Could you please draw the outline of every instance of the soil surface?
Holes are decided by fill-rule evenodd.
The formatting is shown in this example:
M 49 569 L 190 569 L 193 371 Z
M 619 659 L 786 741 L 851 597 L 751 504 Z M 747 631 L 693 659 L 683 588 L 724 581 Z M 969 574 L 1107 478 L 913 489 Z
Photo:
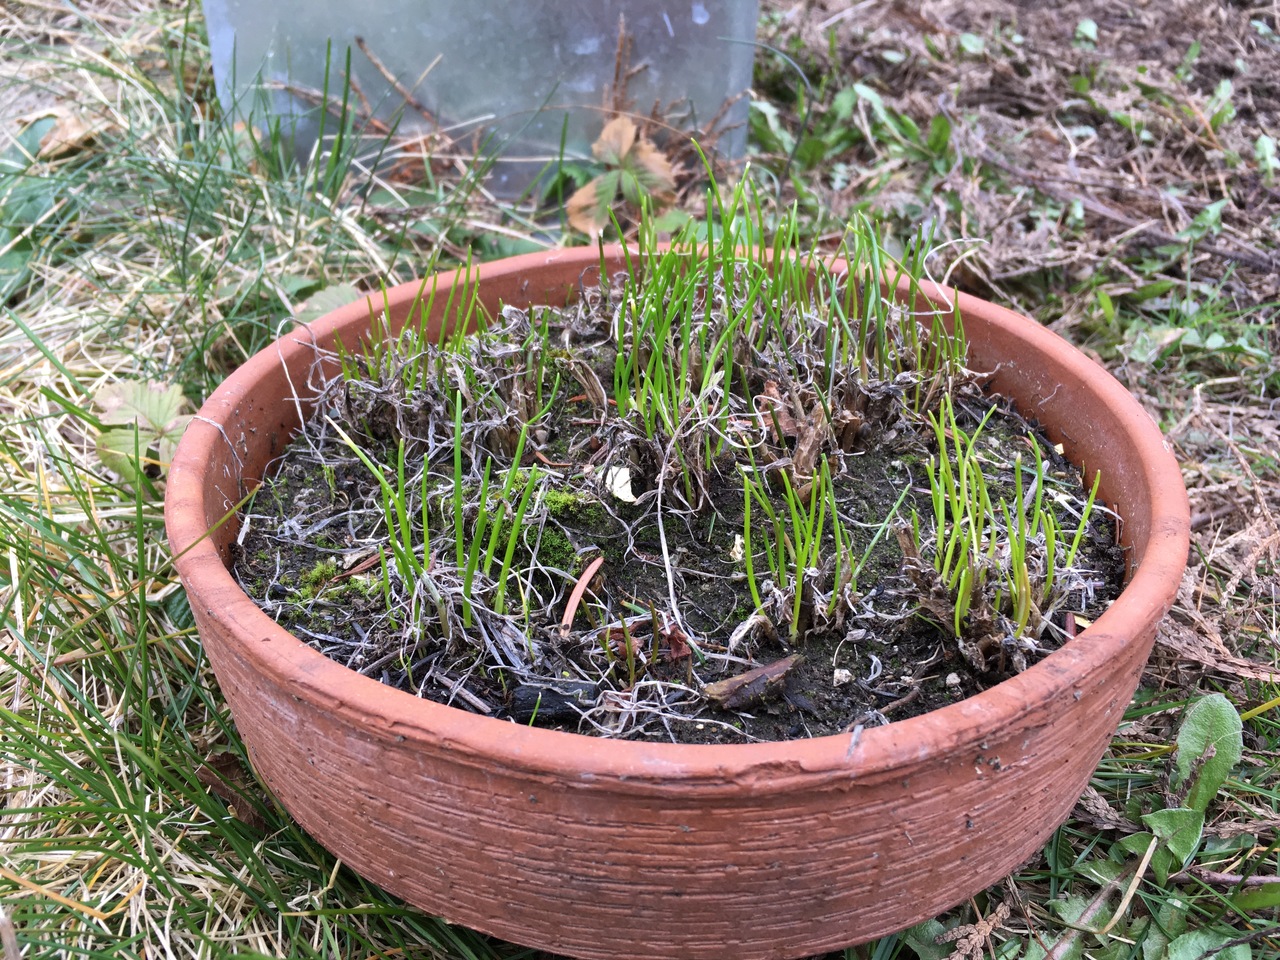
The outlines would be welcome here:
M 938 453 L 935 430 L 924 416 L 905 416 L 900 389 L 884 407 L 872 441 L 823 459 L 803 488 L 786 477 L 815 428 L 803 422 L 804 405 L 784 404 L 772 418 L 773 465 L 704 444 L 702 467 L 680 475 L 665 469 L 661 452 L 596 393 L 613 378 L 618 354 L 609 338 L 568 312 L 543 319 L 545 345 L 577 338 L 572 354 L 547 348 L 527 369 L 543 371 L 535 405 L 547 411 L 518 442 L 509 427 L 471 407 L 465 443 L 453 444 L 449 392 L 430 385 L 395 397 L 403 379 L 376 376 L 405 362 L 348 361 L 349 382 L 331 382 L 319 411 L 252 504 L 235 571 L 246 590 L 278 622 L 328 656 L 383 682 L 457 707 L 522 723 L 603 735 L 695 742 L 736 742 L 821 736 L 920 714 L 975 694 L 1050 652 L 1117 594 L 1123 566 L 1104 514 L 1097 511 L 1072 570 L 1058 572 L 1068 591 L 1019 635 L 997 598 L 959 634 L 950 626 L 955 600 L 928 559 L 933 511 L 928 470 Z M 1028 508 L 1036 484 L 1031 423 L 961 378 L 953 399 L 955 423 L 946 436 L 974 436 L 992 504 L 1016 501 L 1013 458 L 1021 465 Z M 346 442 L 355 440 L 406 500 L 406 517 L 428 516 L 426 546 L 418 519 L 407 523 L 435 598 L 429 601 L 398 572 L 387 528 L 395 526 L 382 483 Z M 1070 540 L 1085 500 L 1078 472 L 1039 436 L 1046 504 Z M 767 557 L 795 547 L 795 503 L 817 517 L 820 545 L 806 563 L 800 587 Z M 508 310 L 473 351 L 483 366 L 534 340 L 529 316 Z M 758 402 L 777 393 L 777 383 L 749 371 L 743 389 Z M 749 518 L 744 469 L 761 479 Z M 522 486 L 541 490 L 518 512 Z M 473 571 L 471 602 L 460 598 L 468 569 Z M 429 365 L 450 354 L 427 348 Z M 460 519 L 464 544 L 447 532 Z M 502 366 L 493 381 L 507 384 L 511 372 Z

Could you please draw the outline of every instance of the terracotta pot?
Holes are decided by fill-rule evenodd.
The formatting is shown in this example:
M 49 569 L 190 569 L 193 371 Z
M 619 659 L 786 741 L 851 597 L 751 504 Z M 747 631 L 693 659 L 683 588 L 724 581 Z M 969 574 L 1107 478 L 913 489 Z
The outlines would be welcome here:
M 371 308 L 362 300 L 292 332 L 248 361 L 211 396 L 181 442 L 169 474 L 166 519 L 170 543 L 205 645 L 259 776 L 306 829 L 357 872 L 427 911 L 515 942 L 584 958 L 789 958 L 821 952 L 884 935 L 939 913 L 1001 878 L 1031 856 L 1069 813 L 1119 723 L 1182 574 L 1188 552 L 1188 506 L 1178 467 L 1149 416 L 1112 377 L 1061 339 L 1026 318 L 965 295 L 958 296 L 975 368 L 995 371 L 991 385 L 1043 424 L 1073 461 L 1102 472 L 1100 499 L 1118 510 L 1132 580 L 1107 612 L 1071 642 L 1022 674 L 964 702 L 862 733 L 783 743 L 713 746 L 617 742 L 520 726 L 417 699 L 331 662 L 273 623 L 238 587 L 226 569 L 236 522 L 213 528 L 258 480 L 299 427 L 315 348 L 368 331 Z M 512 258 L 478 268 L 479 295 L 487 307 L 559 302 L 596 277 L 599 252 L 582 249 Z M 410 283 L 389 292 L 394 325 L 405 323 L 421 284 Z M 954 292 L 930 286 L 926 298 L 945 304 Z

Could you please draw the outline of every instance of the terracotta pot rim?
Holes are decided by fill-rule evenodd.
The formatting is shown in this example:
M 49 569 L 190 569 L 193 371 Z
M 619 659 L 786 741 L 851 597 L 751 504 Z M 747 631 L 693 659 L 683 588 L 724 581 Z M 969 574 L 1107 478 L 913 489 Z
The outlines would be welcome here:
M 501 763 L 530 773 L 635 783 L 638 790 L 660 788 L 664 782 L 702 782 L 708 789 L 749 781 L 756 790 L 790 790 L 797 778 L 809 781 L 849 775 L 850 763 L 856 756 L 859 779 L 886 774 L 981 741 L 1050 696 L 1073 697 L 1081 677 L 1104 668 L 1122 646 L 1166 612 L 1180 582 L 1189 544 L 1189 510 L 1180 470 L 1156 426 L 1138 402 L 1108 373 L 1051 331 L 1007 309 L 928 283 L 921 292 L 940 304 L 955 293 L 963 316 L 985 315 L 986 321 L 1018 338 L 1030 353 L 1052 351 L 1072 374 L 1089 382 L 1122 427 L 1135 456 L 1142 458 L 1142 479 L 1152 498 L 1150 533 L 1143 548 L 1143 558 L 1121 596 L 1087 630 L 1027 671 L 963 701 L 886 726 L 804 740 L 724 745 L 692 745 L 599 738 L 532 727 L 478 715 L 422 699 L 351 671 L 307 646 L 263 613 L 235 582 L 208 536 L 203 507 L 204 473 L 216 444 L 228 443 L 218 421 L 264 372 L 281 363 L 286 351 L 309 351 L 337 328 L 369 317 L 368 301 L 364 298 L 291 332 L 247 361 L 210 396 L 183 438 L 171 465 L 165 506 L 166 524 L 175 565 L 195 604 L 201 589 L 235 590 L 230 601 L 206 612 L 250 640 L 250 655 L 258 669 L 289 685 L 297 698 L 362 718 L 361 724 L 383 736 L 446 742 L 459 762 Z M 472 282 L 526 273 L 550 262 L 581 262 L 584 272 L 600 262 L 597 248 L 573 248 L 491 261 L 471 271 Z M 424 281 L 415 281 L 392 288 L 387 295 L 392 303 L 416 297 Z M 439 274 L 442 290 L 462 272 Z M 773 776 L 761 779 L 758 773 L 769 768 Z

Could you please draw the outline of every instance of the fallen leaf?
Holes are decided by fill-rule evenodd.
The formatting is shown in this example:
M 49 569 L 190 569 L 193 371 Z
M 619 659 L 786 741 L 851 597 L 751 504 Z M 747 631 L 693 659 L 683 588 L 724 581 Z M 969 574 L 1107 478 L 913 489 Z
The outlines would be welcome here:
M 661 637 L 666 641 L 667 645 L 664 655 L 668 661 L 684 659 L 691 656 L 691 648 L 689 644 L 687 635 L 679 625 L 673 622 L 661 630 Z
M 215 752 L 206 758 L 205 763 L 196 769 L 196 777 L 209 791 L 227 804 L 229 813 L 235 818 L 257 832 L 266 832 L 267 822 L 247 798 L 252 793 L 261 793 L 255 780 L 243 763 L 233 754 L 225 752 Z
M 81 115 L 62 104 L 26 115 L 19 120 L 25 127 L 41 119 L 51 118 L 55 122 L 40 138 L 37 155 L 41 159 L 50 159 L 77 152 L 85 148 L 107 125 L 103 122 L 87 123 Z
M 183 412 L 188 403 L 179 386 L 138 380 L 123 380 L 101 387 L 94 396 L 95 403 L 101 411 L 99 419 L 104 426 L 96 440 L 97 452 L 103 463 L 130 483 L 137 483 L 150 467 L 166 468 L 192 415 Z

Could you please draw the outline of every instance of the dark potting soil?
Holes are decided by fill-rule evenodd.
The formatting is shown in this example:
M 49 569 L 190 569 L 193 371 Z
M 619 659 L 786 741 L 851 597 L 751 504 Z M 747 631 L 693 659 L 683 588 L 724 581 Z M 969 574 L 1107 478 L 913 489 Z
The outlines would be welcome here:
M 914 716 L 974 695 L 1057 648 L 1066 636 L 1103 610 L 1120 590 L 1124 563 L 1105 510 L 1095 509 L 1058 609 L 1020 638 L 998 616 L 981 643 L 955 635 L 921 593 L 930 591 L 930 564 L 909 562 L 911 517 L 918 514 L 922 542 L 930 542 L 933 508 L 925 463 L 938 454 L 932 428 L 920 420 L 890 416 L 867 448 L 832 457 L 830 494 L 860 564 L 855 582 L 833 567 L 834 537 L 828 532 L 796 606 L 794 588 L 770 580 L 760 541 L 770 537 L 760 504 L 747 524 L 741 464 L 725 450 L 709 457 L 697 491 L 681 490 L 678 476 L 656 479 L 644 444 L 633 444 L 622 475 L 604 457 L 620 428 L 570 375 L 575 368 L 564 363 L 542 383 L 551 410 L 528 435 L 499 519 L 478 531 L 482 462 L 511 438 L 469 446 L 460 502 L 451 481 L 459 448 L 430 440 L 453 430 L 446 406 L 408 399 L 357 404 L 346 387 L 334 390 L 247 510 L 234 569 L 243 587 L 269 615 L 319 652 L 384 683 L 458 708 L 517 723 L 592 734 L 696 743 L 731 743 L 828 735 Z M 1031 424 L 969 383 L 957 386 L 954 403 L 958 428 L 971 434 L 995 401 L 979 442 L 991 502 L 1015 500 L 1014 458 L 1023 455 L 1023 487 L 1034 474 Z M 444 420 L 410 437 L 405 464 L 408 517 L 426 512 L 430 534 L 425 551 L 416 526 L 428 587 L 406 583 L 397 571 L 380 483 L 329 424 L 337 422 L 395 482 L 399 444 L 409 409 L 420 422 Z M 1040 435 L 1046 502 L 1070 537 L 1086 500 L 1078 472 Z M 475 561 L 475 615 L 469 631 L 450 523 L 464 500 L 464 541 L 491 538 L 500 545 L 488 564 Z M 541 485 L 518 529 L 512 526 L 521 487 L 535 465 Z M 774 439 L 783 451 L 804 442 L 804 426 L 774 419 Z M 764 489 L 784 528 L 789 507 L 776 469 Z M 613 374 L 611 347 L 572 360 L 591 364 L 604 384 Z M 585 579 L 584 597 L 568 625 L 561 626 L 576 584 Z M 501 479 L 496 463 L 485 498 L 492 514 Z M 502 575 L 503 548 L 510 542 L 517 561 Z M 751 553 L 760 604 L 752 593 L 746 554 Z M 505 605 L 493 599 L 505 575 Z M 659 513 L 659 492 L 671 508 Z

